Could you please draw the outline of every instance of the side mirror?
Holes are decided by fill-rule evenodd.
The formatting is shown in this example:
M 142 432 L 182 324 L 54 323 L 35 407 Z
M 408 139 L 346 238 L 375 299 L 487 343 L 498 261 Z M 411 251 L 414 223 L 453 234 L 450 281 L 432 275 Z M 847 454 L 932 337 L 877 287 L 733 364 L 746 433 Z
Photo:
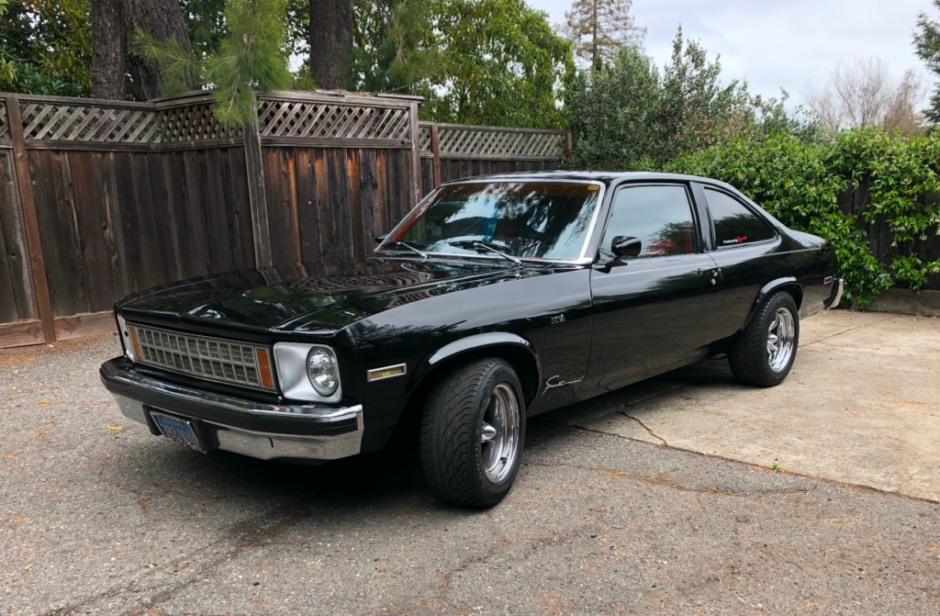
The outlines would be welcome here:
M 376 244 L 380 244 L 382 242 L 387 238 L 389 234 L 385 233 L 386 234 L 381 234 L 374 237 L 374 241 Z
M 642 241 L 634 237 L 617 236 L 613 238 L 611 245 L 611 252 L 618 257 L 638 257 L 642 249 Z

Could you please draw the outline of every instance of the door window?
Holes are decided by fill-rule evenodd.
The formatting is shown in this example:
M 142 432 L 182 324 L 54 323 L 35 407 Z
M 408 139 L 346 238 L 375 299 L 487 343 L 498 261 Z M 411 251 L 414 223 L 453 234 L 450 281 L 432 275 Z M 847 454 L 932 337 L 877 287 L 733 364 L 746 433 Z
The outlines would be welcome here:
M 694 221 L 686 187 L 677 185 L 627 186 L 619 191 L 614 203 L 612 215 L 603 240 L 602 248 L 609 253 L 612 240 L 617 236 L 634 237 L 642 241 L 639 258 L 688 254 L 695 252 L 697 246 Z
M 714 224 L 716 244 L 719 248 L 724 247 L 764 241 L 774 238 L 775 234 L 771 227 L 738 200 L 722 192 L 706 188 L 706 192 L 709 210 Z

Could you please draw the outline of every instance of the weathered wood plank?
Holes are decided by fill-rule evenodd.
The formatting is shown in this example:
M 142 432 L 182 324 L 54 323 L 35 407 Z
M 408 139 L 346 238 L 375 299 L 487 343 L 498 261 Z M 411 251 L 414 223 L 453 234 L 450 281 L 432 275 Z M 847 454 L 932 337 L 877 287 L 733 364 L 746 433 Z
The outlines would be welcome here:
M 187 205 L 185 211 L 187 223 L 188 241 L 184 244 L 189 247 L 192 263 L 189 275 L 193 277 L 207 275 L 211 270 L 210 265 L 209 244 L 207 240 L 208 225 L 205 211 L 202 205 L 202 184 L 198 166 L 198 151 L 187 151 L 176 155 L 181 169 L 181 178 L 185 178 L 186 185 Z
M 257 128 L 249 123 L 245 128 L 245 156 L 249 198 L 252 221 L 252 233 L 254 245 L 254 259 L 257 266 L 262 267 L 269 267 L 273 262 L 268 206 L 266 200 L 265 179 L 265 169 L 260 139 Z
M 291 261 L 288 233 L 289 223 L 286 212 L 284 195 L 285 191 L 281 176 L 281 150 L 273 148 L 262 150 L 265 194 L 267 213 L 267 220 L 270 236 L 270 248 L 273 264 L 280 266 L 287 266 Z
M 322 267 L 322 241 L 320 226 L 320 205 L 317 194 L 317 188 L 314 149 L 298 148 L 295 152 L 295 177 L 298 208 L 298 226 L 300 234 L 302 261 L 312 267 Z
M 29 267 L 27 242 L 14 171 L 13 155 L 11 151 L 0 151 L 0 239 L 3 245 L 3 254 L 0 258 L 7 273 L 9 287 L 0 287 L 7 295 L 5 300 L 11 302 L 15 310 L 15 317 L 8 320 L 31 319 L 37 316 L 36 307 Z
M 58 341 L 116 332 L 116 325 L 114 315 L 111 311 L 99 311 L 99 312 L 79 314 L 65 317 L 56 317 L 55 322 L 55 328 Z
M 380 233 L 386 233 L 390 231 L 397 222 L 392 222 L 394 217 L 390 211 L 389 198 L 388 171 L 388 152 L 380 150 L 375 152 L 377 198 L 377 222 Z
M 44 336 L 43 331 L 43 326 L 41 320 L 23 320 L 15 322 L 0 324 L 0 348 L 8 348 L 40 344 L 47 340 Z
M 64 152 L 59 155 L 68 157 L 74 194 L 74 204 L 77 223 L 77 230 L 82 251 L 81 258 L 89 307 L 92 312 L 106 311 L 113 302 L 109 272 L 108 254 L 103 235 L 103 225 L 100 216 L 99 204 L 101 200 L 95 172 L 93 154 L 84 152 Z
M 359 176 L 360 218 L 357 224 L 361 225 L 364 235 L 364 256 L 371 256 L 375 248 L 374 237 L 382 233 L 379 222 L 380 217 L 379 208 L 378 183 L 376 169 L 376 155 L 374 151 L 364 150 L 360 152 Z
M 235 221 L 225 197 L 225 192 L 222 180 L 223 175 L 221 151 L 217 149 L 204 151 L 206 171 L 202 177 L 203 182 L 206 187 L 205 194 L 207 209 L 210 215 L 210 236 L 212 243 L 214 273 L 234 270 L 238 268 L 232 244 L 234 238 L 237 242 L 237 235 L 235 231 Z
M 352 267 L 353 259 L 353 239 L 351 209 L 347 165 L 347 154 L 345 150 L 339 149 L 329 150 L 327 158 L 328 163 L 330 188 L 327 208 L 332 210 L 336 261 L 340 268 Z
M 55 340 L 52 304 L 46 276 L 41 238 L 33 193 L 33 189 L 28 156 L 26 149 L 18 98 L 12 94 L 4 97 L 9 132 L 14 154 L 15 171 L 29 254 L 30 269 L 38 314 L 42 323 L 43 340 L 51 343 Z
M 365 241 L 365 235 L 362 223 L 362 215 L 360 165 L 360 151 L 355 149 L 348 149 L 346 162 L 347 172 L 347 182 L 350 208 L 349 212 L 350 216 L 352 255 L 354 259 L 360 259 L 371 253 Z
M 134 173 L 131 155 L 126 153 L 111 153 L 112 159 L 116 200 L 115 204 L 119 217 L 114 220 L 120 223 L 120 252 L 125 271 L 125 293 L 132 293 L 145 288 L 145 282 L 140 279 L 142 261 L 141 256 L 141 244 L 139 240 L 141 231 L 137 207 L 135 205 L 137 199 L 133 177 Z
M 232 241 L 234 263 L 238 269 L 253 268 L 255 263 L 252 230 L 251 210 L 248 192 L 247 178 L 243 170 L 246 169 L 245 152 L 243 148 L 230 148 L 223 151 L 223 184 L 225 191 L 225 199 L 234 222 L 234 230 Z
M 336 267 L 336 239 L 333 225 L 334 209 L 331 204 L 331 188 L 329 172 L 329 167 L 327 163 L 328 151 L 317 148 L 314 152 L 314 168 L 319 218 L 320 237 L 322 238 L 320 261 L 327 272 Z

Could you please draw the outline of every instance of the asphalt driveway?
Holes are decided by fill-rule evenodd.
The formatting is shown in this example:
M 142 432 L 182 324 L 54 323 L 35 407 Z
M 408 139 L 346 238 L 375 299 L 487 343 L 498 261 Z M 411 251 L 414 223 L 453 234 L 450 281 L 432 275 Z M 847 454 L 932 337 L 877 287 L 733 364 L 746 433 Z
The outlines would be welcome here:
M 97 380 L 97 365 L 118 351 L 113 337 L 0 353 L 0 614 L 463 614 L 663 614 L 936 614 L 940 608 L 940 524 L 937 433 L 940 422 L 940 372 L 928 360 L 940 343 L 938 320 L 834 312 L 806 321 L 796 368 L 786 384 L 773 390 L 753 390 L 730 383 L 724 362 L 710 362 L 531 421 L 524 467 L 508 500 L 489 512 L 471 512 L 442 505 L 427 492 L 414 459 L 384 453 L 312 468 L 189 452 L 124 420 Z

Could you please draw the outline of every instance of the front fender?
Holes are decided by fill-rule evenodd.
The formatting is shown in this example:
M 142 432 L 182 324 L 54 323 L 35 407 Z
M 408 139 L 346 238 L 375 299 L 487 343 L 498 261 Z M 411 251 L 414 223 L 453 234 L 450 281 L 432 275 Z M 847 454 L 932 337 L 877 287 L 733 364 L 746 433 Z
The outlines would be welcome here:
M 452 342 L 442 347 L 421 362 L 413 372 L 409 386 L 409 396 L 413 393 L 427 375 L 438 366 L 455 357 L 486 348 L 507 346 L 526 351 L 535 363 L 535 368 L 537 373 L 536 383 L 541 373 L 541 367 L 537 351 L 532 343 L 518 335 L 506 332 L 489 332 L 469 336 Z

